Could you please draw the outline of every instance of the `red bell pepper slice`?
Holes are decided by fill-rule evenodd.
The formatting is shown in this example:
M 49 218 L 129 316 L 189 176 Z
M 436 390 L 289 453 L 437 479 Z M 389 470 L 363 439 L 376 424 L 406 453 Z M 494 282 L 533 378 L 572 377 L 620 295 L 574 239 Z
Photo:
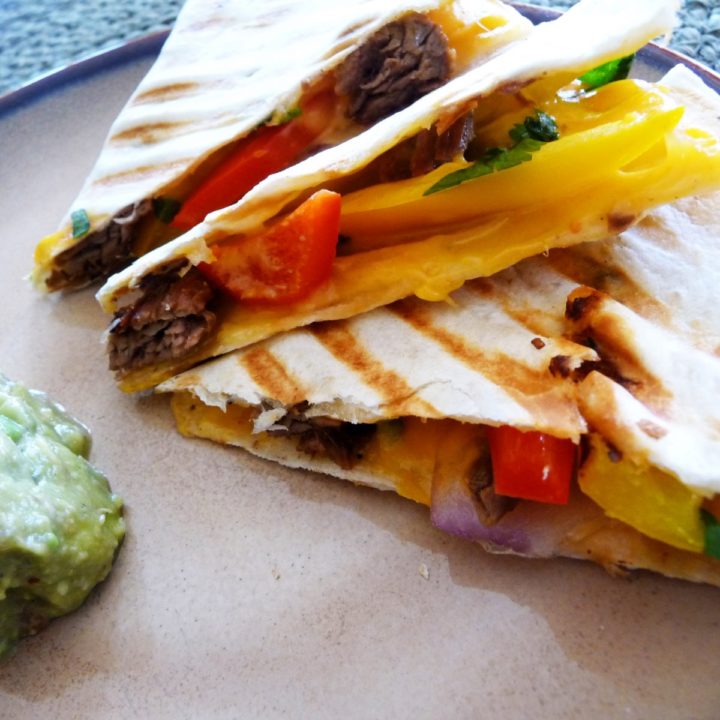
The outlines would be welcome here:
M 212 246 L 215 262 L 200 264 L 200 268 L 210 280 L 238 301 L 268 304 L 285 304 L 299 300 L 307 296 L 330 276 L 339 234 L 341 195 L 327 190 L 321 190 L 315 193 L 294 211 L 262 233 L 250 236 L 240 236 Z
M 200 223 L 208 213 L 230 205 L 236 202 L 261 181 L 273 173 L 283 170 L 297 160 L 327 127 L 334 113 L 335 95 L 331 92 L 322 92 L 313 96 L 301 104 L 301 114 L 296 118 L 282 125 L 261 127 L 237 147 L 184 202 L 170 224 L 174 227 L 184 231 Z
M 488 427 L 495 493 L 502 495 L 553 504 L 567 504 L 569 497 L 570 487 L 576 465 L 577 447 L 572 441 L 537 432 L 522 432 L 511 426 Z
M 703 503 L 703 509 L 711 513 L 716 519 L 720 521 L 720 494 L 716 494 L 710 499 L 706 499 Z

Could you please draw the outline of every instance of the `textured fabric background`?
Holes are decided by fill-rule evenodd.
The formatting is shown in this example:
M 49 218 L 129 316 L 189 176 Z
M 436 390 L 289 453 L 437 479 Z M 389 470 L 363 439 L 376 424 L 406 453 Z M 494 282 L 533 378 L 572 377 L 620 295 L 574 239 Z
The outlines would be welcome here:
M 0 0 L 0 93 L 29 82 L 38 76 L 146 33 L 170 27 L 184 0 Z M 671 46 L 720 70 L 720 0 L 686 0 L 681 24 L 674 36 Z M 534 4 L 562 9 L 570 7 L 576 0 L 534 0 Z

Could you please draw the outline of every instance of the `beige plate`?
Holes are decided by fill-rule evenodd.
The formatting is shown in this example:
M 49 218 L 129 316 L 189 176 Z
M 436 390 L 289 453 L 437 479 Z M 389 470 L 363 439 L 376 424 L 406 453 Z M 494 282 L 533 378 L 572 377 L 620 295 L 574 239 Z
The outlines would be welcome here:
M 152 60 L 149 54 L 116 58 L 116 64 L 47 91 L 0 117 L 0 291 L 0 368 L 10 376 L 49 392 L 95 431 L 93 459 L 127 501 L 128 537 L 112 576 L 81 610 L 21 645 L 15 658 L 0 668 L 0 717 L 15 720 L 34 718 L 396 718 L 719 718 L 720 595 L 716 589 L 641 575 L 628 582 L 614 579 L 593 565 L 567 561 L 532 561 L 484 554 L 479 548 L 433 530 L 425 509 L 394 497 L 301 472 L 292 472 L 232 450 L 175 435 L 166 397 L 133 398 L 120 395 L 107 371 L 99 338 L 105 320 L 89 292 L 51 300 L 34 295 L 26 281 L 34 241 L 55 227 L 90 168 L 111 121 Z

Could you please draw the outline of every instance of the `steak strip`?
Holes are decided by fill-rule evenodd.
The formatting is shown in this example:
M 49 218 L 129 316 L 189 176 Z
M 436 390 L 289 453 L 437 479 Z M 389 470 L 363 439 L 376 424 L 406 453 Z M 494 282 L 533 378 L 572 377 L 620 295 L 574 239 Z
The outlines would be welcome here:
M 421 97 L 445 83 L 450 76 L 451 66 L 448 40 L 441 28 L 420 14 L 412 13 L 383 27 L 345 59 L 337 74 L 336 89 L 339 94 L 349 96 L 347 115 L 361 124 L 371 124 L 408 106 Z
M 443 134 L 438 134 L 435 126 L 421 131 L 416 135 L 383 153 L 376 161 L 377 174 L 381 182 L 391 182 L 427 174 L 439 166 L 463 155 L 474 136 L 474 126 L 472 112 L 457 119 Z
M 90 233 L 74 245 L 61 253 L 55 258 L 52 272 L 46 283 L 48 290 L 77 289 L 104 279 L 130 264 L 133 258 L 133 247 L 139 223 L 150 212 L 152 205 L 148 199 L 125 206 L 101 229 Z
M 129 307 L 118 311 L 109 329 L 108 346 L 110 370 L 123 373 L 167 360 L 183 357 L 209 337 L 216 324 L 217 316 L 208 307 L 214 299 L 215 292 L 198 270 L 192 267 L 185 275 L 180 276 L 181 268 L 176 265 L 161 273 L 148 276 L 141 281 L 142 297 Z
M 308 407 L 308 402 L 303 402 L 288 409 L 287 414 L 267 431 L 272 435 L 293 435 L 298 437 L 297 449 L 311 456 L 322 455 L 327 457 L 344 469 L 351 469 L 362 457 L 363 449 L 375 434 L 377 427 L 373 424 L 351 423 L 324 416 L 306 417 L 305 413 Z

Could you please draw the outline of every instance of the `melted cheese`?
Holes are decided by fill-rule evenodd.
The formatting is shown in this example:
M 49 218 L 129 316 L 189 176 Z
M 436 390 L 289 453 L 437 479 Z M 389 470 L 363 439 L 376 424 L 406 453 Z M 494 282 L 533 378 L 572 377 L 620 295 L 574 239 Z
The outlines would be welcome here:
M 316 322 L 349 317 L 412 295 L 431 301 L 443 300 L 470 278 L 489 276 L 528 257 L 556 248 L 606 238 L 625 229 L 652 207 L 720 185 L 720 142 L 682 117 L 683 111 L 662 92 L 630 81 L 607 93 L 597 93 L 582 113 L 574 107 L 565 108 L 567 122 L 586 129 L 540 149 L 531 162 L 425 197 L 417 193 L 429 187 L 436 174 L 448 172 L 446 166 L 428 177 L 395 184 L 399 199 L 415 198 L 414 202 L 389 207 L 391 193 L 373 188 L 344 198 L 342 228 L 350 227 L 359 234 L 352 241 L 371 248 L 336 258 L 330 278 L 307 298 L 288 307 L 254 307 L 235 303 L 224 312 L 217 335 L 190 356 L 129 373 L 121 382 L 122 389 L 129 392 L 147 389 L 207 358 L 220 355 L 289 329 Z M 441 217 L 442 221 L 429 229 L 417 227 L 418 221 Z
M 423 421 L 417 418 L 405 418 L 400 421 L 379 424 L 377 432 L 363 449 L 363 457 L 358 464 L 364 472 L 383 479 L 401 496 L 429 506 L 432 481 L 439 449 L 444 439 L 452 434 L 451 430 L 461 425 L 453 420 Z M 277 449 L 281 445 L 285 456 L 289 448 L 302 462 L 303 452 L 294 449 L 295 438 L 286 435 L 275 436 L 264 433 L 253 434 L 253 423 L 258 413 L 256 409 L 238 404 L 228 405 L 225 410 L 205 405 L 190 393 L 175 393 L 172 404 L 178 428 L 183 435 L 201 437 L 225 444 L 240 446 L 263 457 L 278 456 Z M 305 466 L 311 466 L 314 460 L 307 455 Z
M 579 471 L 579 488 L 610 517 L 620 521 L 641 534 L 670 546 L 693 553 L 703 553 L 704 531 L 699 512 L 703 499 L 676 479 L 650 466 L 638 465 L 629 459 L 612 456 L 602 438 L 591 434 L 591 452 Z M 382 480 L 382 487 L 390 487 L 401 496 L 430 506 L 433 483 L 455 483 L 459 478 L 469 478 L 485 438 L 484 427 L 450 420 L 423 420 L 411 417 L 378 424 L 378 431 L 363 449 L 363 456 L 356 466 L 367 476 Z M 225 444 L 236 445 L 269 459 L 288 458 L 288 450 L 296 456 L 304 455 L 293 447 L 295 439 L 290 436 L 273 436 L 266 433 L 253 434 L 253 423 L 259 411 L 247 406 L 231 404 L 225 410 L 205 405 L 189 392 L 174 393 L 172 404 L 178 428 L 183 435 L 201 437 Z M 292 464 L 317 469 L 315 458 L 307 457 L 307 461 Z M 343 475 L 338 467 L 331 474 Z

